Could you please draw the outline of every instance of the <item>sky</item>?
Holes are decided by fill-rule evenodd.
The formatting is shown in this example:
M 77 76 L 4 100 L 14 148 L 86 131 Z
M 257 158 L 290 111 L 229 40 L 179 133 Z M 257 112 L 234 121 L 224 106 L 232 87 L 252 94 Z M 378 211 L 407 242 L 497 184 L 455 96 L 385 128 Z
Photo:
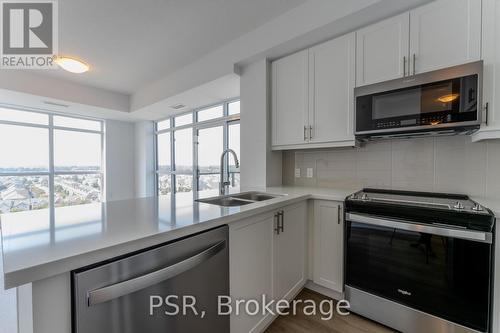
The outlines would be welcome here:
M 49 142 L 48 129 L 44 128 L 39 128 L 0 124 L 0 168 L 21 167 L 45 167 L 48 171 L 49 157 Z M 54 130 L 54 158 L 55 166 L 100 166 L 101 162 L 101 140 L 99 134 Z

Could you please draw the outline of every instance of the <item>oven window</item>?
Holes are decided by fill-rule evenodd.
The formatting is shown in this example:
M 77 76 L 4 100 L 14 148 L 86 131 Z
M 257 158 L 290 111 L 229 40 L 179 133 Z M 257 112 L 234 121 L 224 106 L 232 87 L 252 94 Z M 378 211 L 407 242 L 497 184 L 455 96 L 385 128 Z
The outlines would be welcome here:
M 490 277 L 491 245 L 489 244 L 402 230 L 359 223 L 347 222 L 346 229 L 346 284 L 350 286 L 397 302 L 483 332 L 487 330 L 490 287 Z

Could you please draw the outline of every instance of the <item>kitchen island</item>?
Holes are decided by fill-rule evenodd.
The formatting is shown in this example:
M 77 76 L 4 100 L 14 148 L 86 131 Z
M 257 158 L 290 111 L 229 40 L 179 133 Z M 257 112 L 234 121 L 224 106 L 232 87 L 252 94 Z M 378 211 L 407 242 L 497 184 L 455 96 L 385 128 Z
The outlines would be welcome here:
M 26 316 L 33 321 L 34 332 L 68 333 L 71 326 L 71 294 L 70 271 L 185 237 L 223 225 L 234 223 L 250 217 L 314 198 L 342 201 L 351 191 L 321 190 L 311 191 L 305 188 L 285 187 L 261 189 L 268 193 L 280 195 L 272 199 L 241 206 L 225 207 L 194 201 L 192 193 L 180 193 L 173 195 L 125 200 L 103 203 L 56 208 L 52 218 L 49 209 L 15 213 L 2 216 L 2 238 L 5 288 L 21 287 L 23 294 L 30 293 L 32 302 L 26 306 L 33 309 L 31 313 L 19 313 L 20 320 Z M 206 193 L 205 196 L 213 196 L 217 193 Z

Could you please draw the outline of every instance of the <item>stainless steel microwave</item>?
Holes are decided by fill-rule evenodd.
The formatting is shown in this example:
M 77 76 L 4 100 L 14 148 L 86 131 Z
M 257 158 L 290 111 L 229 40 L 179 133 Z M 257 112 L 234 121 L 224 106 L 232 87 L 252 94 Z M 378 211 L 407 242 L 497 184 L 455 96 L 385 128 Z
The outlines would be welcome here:
M 361 87 L 355 89 L 355 135 L 358 140 L 393 137 L 408 137 L 430 135 L 439 135 L 459 133 L 471 133 L 479 128 L 481 121 L 482 74 L 483 68 L 482 61 L 466 64 L 375 84 Z

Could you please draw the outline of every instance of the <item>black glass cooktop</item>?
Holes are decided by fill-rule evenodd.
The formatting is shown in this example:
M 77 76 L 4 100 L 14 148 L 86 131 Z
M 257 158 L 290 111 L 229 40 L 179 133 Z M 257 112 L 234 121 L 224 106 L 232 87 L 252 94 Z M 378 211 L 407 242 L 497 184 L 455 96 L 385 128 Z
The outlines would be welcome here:
M 485 231 L 490 231 L 493 229 L 495 220 L 494 215 L 489 209 L 470 199 L 467 195 L 455 194 L 403 191 L 366 188 L 353 194 L 346 198 L 346 212 L 361 213 L 386 217 L 392 217 L 422 223 L 437 224 L 444 224 L 456 227 Z

